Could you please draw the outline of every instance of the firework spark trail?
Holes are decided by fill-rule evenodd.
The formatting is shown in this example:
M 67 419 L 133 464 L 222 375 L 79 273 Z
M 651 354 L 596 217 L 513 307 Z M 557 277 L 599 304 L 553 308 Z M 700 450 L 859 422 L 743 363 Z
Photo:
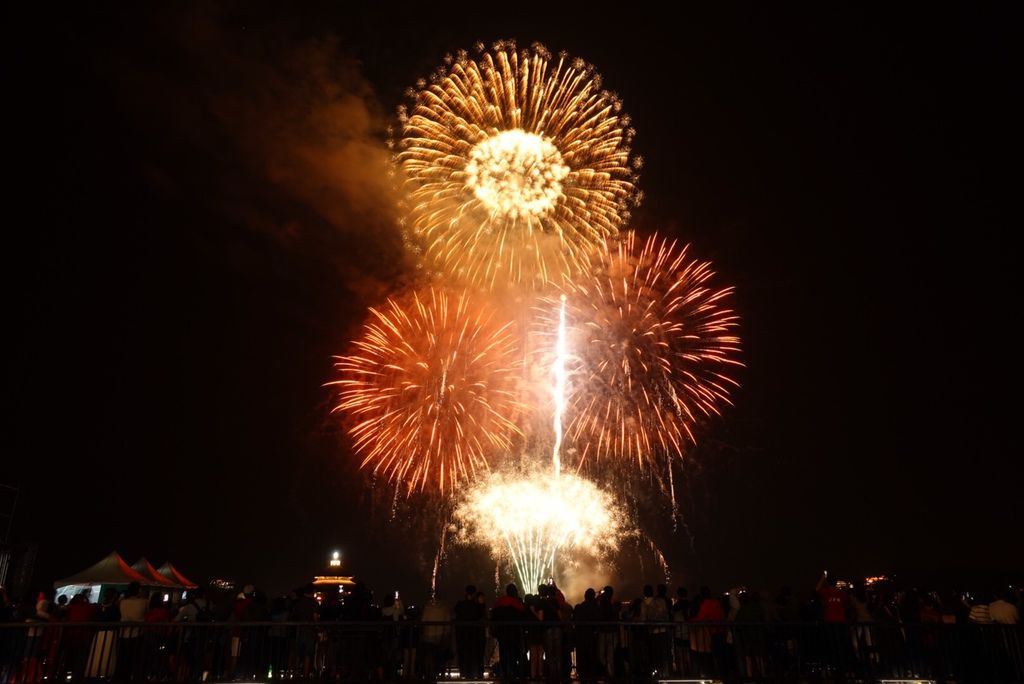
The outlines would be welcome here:
M 563 436 L 562 419 L 565 407 L 565 396 L 567 375 L 565 366 L 567 354 L 565 308 L 567 298 L 563 294 L 560 299 L 559 319 L 553 372 L 555 380 L 553 391 L 554 409 L 554 443 L 552 456 L 555 478 L 559 477 L 561 473 L 561 459 L 560 452 Z
M 672 458 L 672 454 L 665 454 L 668 461 L 667 466 L 669 481 L 668 485 L 670 494 L 670 506 L 672 521 L 672 526 L 673 532 L 677 531 L 679 512 L 676 496 L 674 476 Z
M 437 597 L 437 582 L 441 561 L 445 552 L 445 545 L 448 528 L 448 525 L 442 525 L 438 549 L 434 561 L 431 578 L 431 598 Z
M 654 235 L 643 242 L 631 231 L 624 240 L 606 250 L 597 248 L 590 256 L 589 275 L 565 282 L 566 310 L 573 352 L 567 368 L 570 379 L 566 410 L 565 440 L 579 452 L 578 470 L 589 457 L 623 459 L 643 468 L 655 465 L 658 452 L 680 457 L 695 438 L 694 428 L 703 418 L 719 414 L 721 405 L 730 404 L 730 388 L 737 386 L 730 370 L 742 365 L 736 358 L 741 344 L 735 333 L 739 318 L 726 306 L 733 288 L 715 289 L 712 285 L 714 274 L 709 263 L 690 259 L 686 248 Z M 543 337 L 554 328 L 549 312 L 554 300 L 545 297 L 538 332 Z
M 539 44 L 520 51 L 512 41 L 502 41 L 472 59 L 464 51 L 447 60 L 448 65 L 408 94 L 414 102 L 398 112 L 402 128 L 394 158 L 405 179 L 409 235 L 431 267 L 451 277 L 491 289 L 520 283 L 539 288 L 579 269 L 579 261 L 588 248 L 617 233 L 639 196 L 634 186 L 642 159 L 631 160 L 629 144 L 634 133 L 617 97 L 601 88 L 600 78 L 589 64 L 564 54 L 555 57 Z
M 490 468 L 489 459 L 497 452 L 507 452 L 520 431 L 515 421 L 521 407 L 517 398 L 520 358 L 510 323 L 502 323 L 489 306 L 482 304 L 466 293 L 433 288 L 403 300 L 391 300 L 381 310 L 371 309 L 371 316 L 352 354 L 335 358 L 339 379 L 327 384 L 338 387 L 338 400 L 334 410 L 347 414 L 354 450 L 363 456 L 362 467 L 372 464 L 373 472 L 385 475 L 390 483 L 403 486 L 406 494 L 430 489 L 445 495 Z
M 652 539 L 648 539 L 648 543 L 651 550 L 654 554 L 656 558 L 664 576 L 665 582 L 667 585 L 671 580 L 671 572 L 668 563 L 659 547 L 655 543 Z

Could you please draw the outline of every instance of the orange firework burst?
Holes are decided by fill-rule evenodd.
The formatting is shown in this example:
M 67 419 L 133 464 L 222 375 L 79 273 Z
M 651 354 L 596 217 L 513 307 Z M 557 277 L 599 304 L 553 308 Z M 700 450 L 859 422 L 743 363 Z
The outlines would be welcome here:
M 737 315 L 725 305 L 733 289 L 712 287 L 713 272 L 710 264 L 688 258 L 687 248 L 654 236 L 641 243 L 631 231 L 619 244 L 591 252 L 588 274 L 564 285 L 567 298 L 566 319 L 570 327 L 567 368 L 570 378 L 566 411 L 566 441 L 575 448 L 581 467 L 588 456 L 629 458 L 641 466 L 650 465 L 656 453 L 681 454 L 687 440 L 694 441 L 694 426 L 701 418 L 718 413 L 721 405 L 730 403 L 729 389 L 737 385 L 729 370 L 741 364 L 734 358 L 740 350 Z M 547 299 L 539 333 L 549 337 L 557 328 L 558 301 Z M 550 339 L 542 346 L 552 349 Z
M 407 181 L 410 232 L 434 269 L 486 288 L 516 284 L 542 286 L 578 269 L 577 263 L 588 248 L 615 234 L 628 216 L 628 206 L 635 198 L 633 169 L 640 166 L 639 158 L 630 163 L 629 143 L 633 132 L 616 96 L 604 91 L 592 66 L 564 54 L 554 57 L 540 45 L 519 51 L 513 42 L 498 42 L 489 52 L 479 43 L 480 57 L 471 60 L 464 51 L 450 59 L 431 84 L 421 83 L 410 108 L 400 110 L 402 132 L 396 159 Z
M 371 317 L 352 354 L 336 358 L 335 366 L 340 378 L 330 383 L 340 389 L 335 410 L 346 413 L 351 419 L 349 430 L 356 451 L 363 456 L 361 467 L 370 466 L 394 483 L 404 483 L 407 493 L 435 488 L 444 495 L 489 468 L 489 457 L 496 451 L 507 451 L 519 430 L 514 422 L 519 408 L 516 395 L 519 371 L 517 343 L 510 324 L 500 321 L 493 310 L 475 301 L 466 293 L 433 289 L 401 301 L 389 300 L 381 310 L 370 309 Z

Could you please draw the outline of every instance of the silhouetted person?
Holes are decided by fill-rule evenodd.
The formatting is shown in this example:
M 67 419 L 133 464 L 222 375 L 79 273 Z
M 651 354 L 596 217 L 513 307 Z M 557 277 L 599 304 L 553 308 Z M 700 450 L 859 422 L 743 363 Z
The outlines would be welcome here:
M 667 614 L 671 614 L 672 602 L 668 595 L 668 586 L 665 584 L 658 584 L 656 587 L 656 598 L 657 598 L 664 602 Z
M 499 645 L 499 674 L 504 679 L 516 679 L 520 676 L 523 650 L 523 640 L 522 627 L 518 625 L 503 626 L 498 624 L 492 629 Z M 495 623 L 512 622 L 523 622 L 528 618 L 525 607 L 518 595 L 518 590 L 514 584 L 508 584 L 505 594 L 496 601 L 491 612 L 491 618 Z
M 539 594 L 536 604 L 540 612 L 539 617 L 546 625 L 542 633 L 543 645 L 543 663 L 548 679 L 552 681 L 562 678 L 563 673 L 563 662 L 564 648 L 563 629 L 558 623 L 563 619 L 563 604 L 558 600 L 559 592 L 554 584 L 546 584 L 539 587 Z
M 573 612 L 573 620 L 576 624 L 575 634 L 576 638 L 576 654 L 577 674 L 582 683 L 596 680 L 600 676 L 598 661 L 598 632 L 596 628 L 586 624 L 600 621 L 600 608 L 596 599 L 595 589 L 589 588 L 585 591 L 583 603 L 577 604 Z
M 530 680 L 538 680 L 543 677 L 544 655 L 544 631 L 539 625 L 532 624 L 523 628 L 526 647 L 526 661 L 528 665 Z M 532 623 L 540 623 L 543 618 L 543 609 L 540 603 L 540 596 L 528 594 L 524 597 L 527 619 Z
M 757 592 L 742 591 L 739 595 L 739 607 L 735 619 L 737 623 L 754 623 L 750 626 L 736 626 L 735 643 L 738 657 L 745 668 L 746 676 L 757 680 L 764 676 L 765 661 L 767 656 L 767 645 L 764 625 L 767 621 L 767 614 Z
M 272 677 L 280 678 L 288 663 L 288 643 L 291 630 L 284 625 L 290 620 L 288 602 L 285 596 L 278 596 L 271 600 L 268 608 L 269 618 L 275 625 L 267 630 L 267 653 Z
M 266 657 L 264 639 L 266 632 L 264 627 L 245 627 L 241 634 L 242 640 L 240 658 L 240 665 L 243 675 L 251 677 L 266 673 L 265 661 Z M 240 618 L 244 622 L 267 622 L 270 618 L 267 596 L 262 590 L 253 590 L 252 599 L 245 607 Z
M 647 634 L 647 655 L 645 674 L 653 668 L 663 677 L 669 674 L 671 654 L 670 647 L 670 636 L 668 628 L 664 626 L 651 627 Z M 670 606 L 667 596 L 667 587 L 663 584 L 659 584 L 656 596 L 651 585 L 645 585 L 643 601 L 641 607 L 641 617 L 644 622 L 668 622 Z
M 455 633 L 457 654 L 460 674 L 463 678 L 474 679 L 480 679 L 483 675 L 483 658 L 485 643 L 485 629 L 482 623 L 466 626 L 456 626 Z M 454 620 L 458 623 L 480 623 L 485 619 L 485 607 L 477 599 L 477 588 L 473 585 L 468 585 L 465 589 L 465 597 L 454 606 Z
M 612 586 L 605 586 L 597 598 L 599 609 L 600 621 L 607 624 L 601 624 L 598 633 L 598 662 L 604 669 L 605 674 L 609 677 L 616 677 L 615 656 L 619 642 L 619 629 L 617 625 L 609 624 L 619 620 L 619 608 L 614 599 L 614 591 Z
M 721 626 L 699 626 L 695 624 L 690 629 L 691 649 L 694 655 L 699 672 L 702 676 L 714 676 L 718 674 L 720 669 L 719 664 L 723 656 L 725 645 L 725 628 Z M 722 623 L 726 620 L 722 603 L 718 598 L 713 596 L 707 586 L 701 586 L 699 595 L 700 603 L 693 621 L 695 623 Z
M 83 677 L 91 643 L 92 631 L 87 628 L 79 627 L 66 629 L 61 639 L 66 652 L 68 669 L 72 672 L 72 679 L 79 679 Z M 79 593 L 71 599 L 66 612 L 66 621 L 71 624 L 89 622 L 94 621 L 97 607 L 90 603 L 85 594 Z
M 379 632 L 374 628 L 361 628 L 349 630 L 344 634 L 344 643 L 340 643 L 341 636 L 336 636 L 331 640 L 332 648 L 342 656 L 334 661 L 347 670 L 349 678 L 368 679 L 371 673 L 377 671 L 382 661 L 382 644 Z M 343 619 L 360 622 L 378 622 L 381 617 L 380 608 L 374 603 L 372 590 L 365 583 L 357 582 L 353 588 L 351 595 L 346 598 L 342 613 Z
M 847 622 L 848 616 L 849 601 L 845 592 L 837 586 L 836 578 L 825 573 L 819 578 L 816 589 L 822 603 L 824 622 L 828 624 L 842 624 Z
M 853 646 L 845 626 L 849 619 L 850 605 L 849 598 L 846 592 L 837 586 L 836 578 L 825 572 L 820 577 L 815 588 L 817 594 L 821 602 L 822 610 L 822 618 L 826 625 L 825 630 L 827 647 L 832 661 L 837 663 L 841 667 L 845 666 L 847 651 Z M 912 621 L 917 622 L 916 610 Z
M 689 674 L 689 628 L 687 624 L 691 614 L 691 603 L 688 596 L 688 590 L 684 587 L 678 587 L 676 594 L 676 598 L 670 610 L 670 619 L 676 625 L 673 631 L 673 637 L 674 655 L 677 674 L 684 675 Z
M 419 645 L 422 667 L 421 674 L 429 678 L 440 679 L 450 655 L 450 634 L 449 627 L 445 624 L 423 625 L 420 631 Z M 451 618 L 451 613 L 436 594 L 425 605 L 420 620 L 425 623 L 447 623 Z
M 316 644 L 316 629 L 308 624 L 319 620 L 319 606 L 315 598 L 315 587 L 311 584 L 307 584 L 296 599 L 290 609 L 290 620 L 299 623 L 307 623 L 296 628 L 295 635 L 295 655 L 302 672 L 303 678 L 308 678 Z
M 166 674 L 167 669 L 166 656 L 167 640 L 170 635 L 169 628 L 156 626 L 147 627 L 143 635 L 145 643 L 144 653 L 145 659 L 142 669 L 145 675 L 160 678 Z M 149 607 L 145 616 L 145 622 L 155 625 L 170 623 L 171 619 L 169 607 L 160 593 L 155 593 L 150 596 Z
M 989 605 L 990 602 L 987 593 L 981 592 L 971 598 L 968 620 L 971 624 L 976 624 L 983 625 L 992 624 L 992 620 Z
M 108 679 L 114 676 L 118 657 L 117 648 L 117 636 L 115 629 L 99 629 L 93 637 L 87 662 L 85 675 L 87 679 Z M 101 623 L 117 623 L 120 619 L 117 590 L 111 587 L 104 591 L 101 604 L 97 608 L 94 620 Z
M 784 585 L 780 590 L 775 599 L 776 605 L 775 612 L 781 622 L 797 622 L 801 620 L 800 607 L 797 600 L 793 595 L 790 585 Z
M 1020 619 L 1019 610 L 1013 602 L 1015 598 L 1014 594 L 1012 590 L 1005 590 L 998 595 L 996 600 L 989 604 L 989 615 L 993 623 L 1008 625 L 1014 625 L 1018 624 Z
M 123 627 L 120 632 L 120 638 L 117 645 L 118 663 L 117 669 L 119 678 L 134 680 L 140 676 L 140 667 L 143 654 L 141 650 L 142 636 L 142 628 L 134 627 Z M 140 585 L 136 582 L 132 582 L 128 587 L 124 596 L 119 603 L 120 622 L 143 622 L 147 611 L 147 600 L 140 595 Z

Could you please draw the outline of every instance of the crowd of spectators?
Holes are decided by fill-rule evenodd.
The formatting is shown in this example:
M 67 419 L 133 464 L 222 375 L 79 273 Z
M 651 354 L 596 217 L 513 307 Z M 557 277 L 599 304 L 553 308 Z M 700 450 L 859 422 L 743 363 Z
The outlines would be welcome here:
M 524 596 L 510 583 L 494 601 L 470 584 L 459 601 L 446 601 L 435 595 L 421 606 L 406 606 L 396 591 L 379 601 L 363 583 L 344 593 L 319 594 L 311 584 L 273 599 L 250 584 L 232 595 L 196 590 L 174 600 L 160 592 L 146 597 L 138 584 L 105 591 L 98 603 L 90 603 L 84 594 L 54 601 L 46 594 L 17 603 L 0 593 L 0 641 L 0 683 L 52 680 L 250 680 L 254 678 L 435 679 L 457 675 L 472 680 L 492 677 L 553 682 L 629 680 L 640 681 L 695 676 L 754 681 L 772 675 L 811 668 L 822 674 L 949 675 L 971 670 L 981 658 L 997 677 L 1023 676 L 1022 635 L 1018 625 L 1022 598 L 1020 589 L 1008 588 L 996 595 L 925 591 L 886 584 L 845 584 L 823 575 L 814 588 L 798 594 L 788 586 L 770 594 L 739 586 L 717 594 L 705 585 L 692 595 L 682 586 L 671 592 L 665 584 L 644 586 L 640 596 L 620 600 L 612 586 L 588 589 L 574 606 L 553 581 Z

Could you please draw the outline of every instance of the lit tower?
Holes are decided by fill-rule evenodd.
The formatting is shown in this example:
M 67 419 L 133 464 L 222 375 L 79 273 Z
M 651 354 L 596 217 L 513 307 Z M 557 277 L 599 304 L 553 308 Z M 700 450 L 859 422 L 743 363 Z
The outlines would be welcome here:
M 329 556 L 327 567 L 327 574 L 323 575 L 316 575 L 313 580 L 313 584 L 316 588 L 318 593 L 325 593 L 333 589 L 337 591 L 339 596 L 344 594 L 347 588 L 354 586 L 355 581 L 353 576 L 347 576 L 340 574 L 342 565 L 341 552 L 335 549 Z

